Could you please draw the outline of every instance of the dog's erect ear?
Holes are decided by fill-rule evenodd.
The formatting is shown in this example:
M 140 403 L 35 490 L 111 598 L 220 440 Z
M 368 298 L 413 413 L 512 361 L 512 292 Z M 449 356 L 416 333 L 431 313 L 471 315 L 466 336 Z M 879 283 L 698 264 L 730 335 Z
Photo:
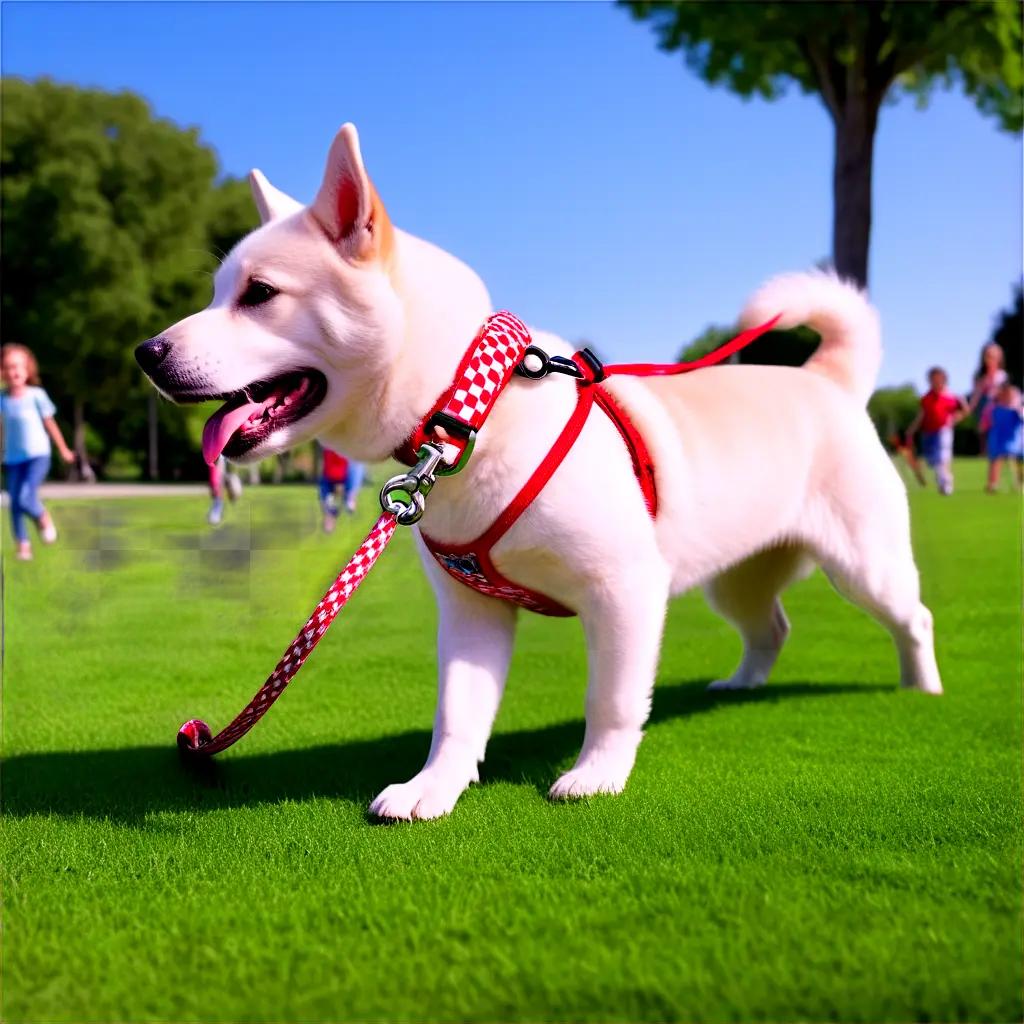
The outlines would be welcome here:
M 392 229 L 384 207 L 366 173 L 360 150 L 358 135 L 354 125 L 347 123 L 340 129 L 331 146 L 321 187 L 310 209 L 327 236 L 349 257 L 362 260 L 388 257 L 391 248 Z
M 254 168 L 249 175 L 249 181 L 254 201 L 258 209 L 262 224 L 285 217 L 297 212 L 303 208 L 302 204 L 276 188 L 269 182 L 260 170 Z

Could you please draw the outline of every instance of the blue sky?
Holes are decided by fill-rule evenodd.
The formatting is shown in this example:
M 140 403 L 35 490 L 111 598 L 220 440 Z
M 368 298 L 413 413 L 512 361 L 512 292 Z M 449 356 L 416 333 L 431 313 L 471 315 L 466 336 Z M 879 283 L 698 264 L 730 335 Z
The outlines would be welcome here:
M 199 128 L 228 173 L 240 175 L 259 165 L 276 185 L 306 201 L 315 193 L 330 139 L 344 120 L 357 123 L 368 168 L 396 224 L 454 252 L 473 266 L 489 285 L 494 303 L 572 339 L 587 338 L 614 358 L 669 359 L 709 323 L 730 323 L 746 295 L 770 274 L 810 265 L 830 252 L 832 127 L 819 100 L 792 93 L 779 102 L 746 101 L 703 84 L 675 57 L 657 51 L 651 30 L 612 6 L 596 3 L 5 3 L 2 7 L 2 72 L 140 92 L 161 116 Z M 939 93 L 923 113 L 907 100 L 884 110 L 876 143 L 874 228 L 871 255 L 871 296 L 882 311 L 886 342 L 884 383 L 920 382 L 927 364 L 946 364 L 958 390 L 967 389 L 978 351 L 1021 272 L 1021 146 L 957 93 Z

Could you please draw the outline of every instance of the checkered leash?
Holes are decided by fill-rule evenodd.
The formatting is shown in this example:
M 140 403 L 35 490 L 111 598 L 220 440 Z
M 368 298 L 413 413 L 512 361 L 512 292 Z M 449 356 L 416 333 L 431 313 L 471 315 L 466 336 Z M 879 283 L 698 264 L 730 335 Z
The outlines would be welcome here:
M 393 478 L 385 485 L 381 503 L 388 494 L 388 504 L 366 538 L 332 584 L 262 687 L 236 718 L 215 737 L 202 719 L 191 719 L 181 726 L 177 735 L 178 748 L 190 755 L 211 755 L 226 749 L 247 733 L 278 699 L 389 543 L 398 524 L 411 525 L 422 515 L 423 497 L 434 483 L 434 475 L 450 475 L 466 462 L 477 430 L 483 425 L 495 401 L 531 342 L 526 326 L 509 312 L 491 315 L 471 344 L 452 385 L 439 402 L 440 409 L 420 427 L 420 463 L 409 473 Z M 438 426 L 444 431 L 443 446 L 436 435 Z

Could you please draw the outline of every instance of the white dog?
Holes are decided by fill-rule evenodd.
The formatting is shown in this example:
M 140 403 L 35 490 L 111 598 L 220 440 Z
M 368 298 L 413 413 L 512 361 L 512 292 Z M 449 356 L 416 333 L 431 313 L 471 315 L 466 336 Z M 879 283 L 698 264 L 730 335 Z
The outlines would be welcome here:
M 580 614 L 590 655 L 585 734 L 579 759 L 550 789 L 555 799 L 621 792 L 630 773 L 648 714 L 668 599 L 700 583 L 713 607 L 737 626 L 746 647 L 738 669 L 711 688 L 746 688 L 764 684 L 790 629 L 778 595 L 818 564 L 840 592 L 878 618 L 896 641 L 902 686 L 935 694 L 943 690 L 933 650 L 932 616 L 920 601 L 904 489 L 864 410 L 882 356 L 877 315 L 859 292 L 822 272 L 772 279 L 749 303 L 741 318 L 749 325 L 782 314 L 781 327 L 808 323 L 823 335 L 819 349 L 803 368 L 723 365 L 676 377 L 615 379 L 606 385 L 637 426 L 655 462 L 660 511 L 649 517 L 624 441 L 605 414 L 595 409 L 565 463 L 493 551 L 499 572 Z M 451 255 L 393 227 L 364 167 L 355 128 L 346 124 L 333 141 L 319 193 L 308 208 L 273 188 L 257 170 L 250 176 L 263 225 L 235 246 L 217 273 L 212 304 L 139 347 L 138 359 L 160 390 L 176 402 L 226 398 L 203 435 L 206 453 L 248 462 L 312 438 L 359 460 L 380 461 L 399 448 L 449 385 L 467 345 L 492 308 L 478 275 Z M 429 757 L 414 779 L 387 787 L 370 806 L 382 818 L 425 819 L 447 814 L 477 774 L 505 683 L 517 614 L 516 606 L 463 587 L 426 556 L 423 561 L 439 601 L 439 700 Z M 546 454 L 574 408 L 576 388 L 565 376 L 540 381 L 513 379 L 497 403 L 466 471 L 434 488 L 422 526 L 429 536 L 452 545 L 479 536 L 506 505 Z M 566 342 L 537 330 L 533 340 L 551 354 L 571 354 Z

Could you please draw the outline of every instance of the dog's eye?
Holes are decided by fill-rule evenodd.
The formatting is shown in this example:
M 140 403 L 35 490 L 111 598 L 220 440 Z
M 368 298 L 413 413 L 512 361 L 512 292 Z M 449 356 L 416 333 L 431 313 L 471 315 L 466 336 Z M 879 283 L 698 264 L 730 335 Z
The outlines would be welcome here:
M 249 307 L 260 305 L 268 301 L 278 294 L 278 290 L 266 282 L 254 278 L 249 280 L 245 290 L 239 298 L 238 302 L 240 306 Z

